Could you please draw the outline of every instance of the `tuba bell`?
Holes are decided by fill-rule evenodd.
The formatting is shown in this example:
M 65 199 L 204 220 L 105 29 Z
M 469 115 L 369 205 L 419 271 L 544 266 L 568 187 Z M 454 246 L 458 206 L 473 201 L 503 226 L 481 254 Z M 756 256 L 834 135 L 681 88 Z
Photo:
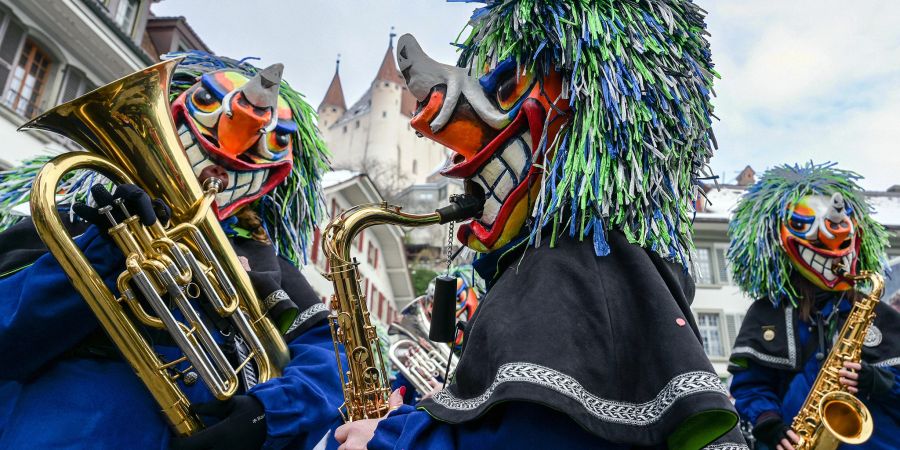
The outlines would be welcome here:
M 390 325 L 388 333 L 399 337 L 389 348 L 389 359 L 393 364 L 412 384 L 420 395 L 424 396 L 432 392 L 431 380 L 444 376 L 448 368 L 450 373 L 454 371 L 458 359 L 448 345 L 431 341 L 428 337 L 430 326 L 430 321 L 426 312 L 427 308 L 428 296 L 421 296 L 405 307 L 400 314 L 400 320 Z
M 31 195 L 31 212 L 37 232 L 95 315 L 104 330 L 151 393 L 175 433 L 184 437 L 202 428 L 201 420 L 189 411 L 190 404 L 176 382 L 188 372 L 175 370 L 178 365 L 187 361 L 218 399 L 227 399 L 238 391 L 238 372 L 251 369 L 259 382 L 278 376 L 289 357 L 287 347 L 276 327 L 265 315 L 248 278 L 210 206 L 219 187 L 216 179 L 201 187 L 193 172 L 175 129 L 168 101 L 169 78 L 179 58 L 148 67 L 50 110 L 19 128 L 51 131 L 75 141 L 89 152 L 70 152 L 50 160 L 35 178 Z M 147 228 L 126 211 L 124 221 L 117 223 L 111 214 L 110 235 L 126 256 L 126 269 L 117 280 L 118 295 L 109 289 L 68 234 L 57 211 L 56 198 L 58 182 L 70 172 L 84 169 L 98 172 L 115 182 L 136 184 L 171 207 L 172 217 L 167 227 L 157 222 Z M 250 351 L 234 366 L 228 361 L 199 316 L 194 303 L 204 301 L 218 315 L 229 320 Z M 143 329 L 165 330 L 185 355 L 173 361 L 162 361 L 148 342 Z

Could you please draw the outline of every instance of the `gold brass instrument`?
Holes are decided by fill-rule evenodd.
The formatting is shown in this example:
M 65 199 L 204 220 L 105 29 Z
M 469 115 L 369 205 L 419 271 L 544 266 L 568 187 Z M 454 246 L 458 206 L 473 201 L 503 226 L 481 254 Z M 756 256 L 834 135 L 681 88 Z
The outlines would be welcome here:
M 426 305 L 427 297 L 423 296 L 418 298 L 404 308 L 401 312 L 399 321 L 390 325 L 388 332 L 401 337 L 389 347 L 389 359 L 393 364 L 413 385 L 421 396 L 427 395 L 434 390 L 430 380 L 444 376 L 448 366 L 451 373 L 455 368 L 457 360 L 449 345 L 430 341 L 428 337 L 430 322 L 426 313 Z
M 332 312 L 329 318 L 339 373 L 343 387 L 345 398 L 341 411 L 345 421 L 384 417 L 388 413 L 390 388 L 386 366 L 375 327 L 371 323 L 366 299 L 359 286 L 358 264 L 350 255 L 353 239 L 366 228 L 381 224 L 392 224 L 407 227 L 418 227 L 441 224 L 469 218 L 480 213 L 483 203 L 468 195 L 451 197 L 452 205 L 441 209 L 431 214 L 415 215 L 401 212 L 399 207 L 389 206 L 385 203 L 356 206 L 333 219 L 326 227 L 323 233 L 323 250 L 331 269 L 325 276 L 333 282 L 334 290 L 330 305 Z M 343 345 L 347 353 L 348 366 L 345 372 L 340 356 L 339 344 Z
M 869 439 L 873 430 L 873 421 L 868 409 L 860 400 L 848 392 L 844 386 L 840 384 L 838 373 L 845 361 L 860 362 L 862 347 L 867 332 L 875 317 L 875 308 L 882 296 L 884 284 L 882 275 L 864 271 L 858 275 L 840 274 L 846 278 L 857 282 L 868 281 L 872 286 L 869 293 L 856 300 L 848 316 L 803 405 L 790 426 L 800 436 L 800 443 L 794 446 L 797 450 L 834 450 L 842 443 L 854 445 L 863 443 Z
M 139 71 L 50 110 L 19 128 L 48 130 L 75 141 L 90 152 L 73 152 L 51 159 L 36 177 L 31 194 L 31 212 L 38 234 L 65 271 L 73 286 L 89 305 L 107 334 L 154 397 L 172 428 L 179 435 L 188 435 L 203 427 L 199 419 L 188 411 L 189 402 L 176 383 L 184 372 L 175 371 L 175 366 L 187 360 L 218 399 L 229 398 L 238 388 L 237 373 L 245 369 L 255 370 L 259 382 L 281 375 L 280 370 L 288 360 L 288 350 L 279 332 L 263 311 L 247 276 L 210 206 L 219 187 L 214 180 L 201 189 L 177 136 L 168 101 L 168 89 L 171 72 L 180 60 L 169 60 Z M 173 216 L 166 229 L 158 222 L 146 228 L 118 202 L 127 219 L 117 224 L 108 208 L 100 210 L 112 220 L 109 234 L 126 256 L 126 270 L 118 279 L 119 297 L 106 287 L 102 279 L 69 236 L 56 209 L 57 184 L 69 172 L 81 169 L 96 171 L 117 182 L 136 184 L 171 207 Z M 249 349 L 249 355 L 236 367 L 230 366 L 189 300 L 202 294 L 220 316 L 229 318 Z M 141 325 L 149 329 L 167 330 L 185 355 L 175 361 L 162 361 L 141 331 Z M 167 304 L 174 304 L 184 317 L 183 323 L 174 317 Z

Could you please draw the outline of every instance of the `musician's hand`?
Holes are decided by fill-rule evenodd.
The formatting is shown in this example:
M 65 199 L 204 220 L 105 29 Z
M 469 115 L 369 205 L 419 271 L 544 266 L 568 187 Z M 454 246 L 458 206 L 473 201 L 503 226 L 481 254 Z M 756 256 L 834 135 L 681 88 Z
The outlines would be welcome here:
M 260 449 L 266 441 L 267 431 L 264 406 L 255 397 L 248 395 L 236 395 L 228 400 L 205 403 L 192 406 L 192 410 L 199 415 L 220 418 L 219 422 L 185 438 L 173 438 L 170 444 L 170 450 L 243 450 Z
M 345 424 L 336 429 L 335 434 L 335 438 L 340 445 L 338 450 L 364 450 L 374 435 L 376 429 L 381 419 L 368 419 L 364 420 L 359 420 Z M 392 411 L 403 405 L 403 395 L 405 392 L 405 387 L 402 387 L 392 392 L 389 398 L 389 410 Z
M 761 442 L 771 449 L 777 448 L 780 450 L 792 450 L 793 448 L 787 438 L 792 435 L 797 437 L 787 424 L 784 423 L 780 415 L 773 411 L 769 411 L 760 415 L 752 431 L 753 436 L 760 442 Z M 783 446 L 787 443 L 788 447 Z
M 799 444 L 800 440 L 799 436 L 792 430 L 788 429 L 785 433 L 786 437 L 782 438 L 780 442 L 776 447 L 777 450 L 795 450 L 794 445 Z
M 838 372 L 840 377 L 839 382 L 843 385 L 847 387 L 848 392 L 855 395 L 859 390 L 859 379 L 860 375 L 859 371 L 863 368 L 860 363 L 845 361 L 842 368 Z
M 426 394 L 422 396 L 421 400 L 425 400 L 425 399 L 429 398 L 442 389 L 443 384 L 435 378 L 433 377 L 428 380 L 428 382 L 432 390 Z
M 105 214 L 100 213 L 99 209 L 108 206 L 112 207 L 111 213 L 117 222 L 124 220 L 125 216 L 120 207 L 115 205 L 116 199 L 121 199 L 125 207 L 131 215 L 137 215 L 143 225 L 152 225 L 157 219 L 165 224 L 171 216 L 171 210 L 159 199 L 151 200 L 148 194 L 136 185 L 126 184 L 118 185 L 111 194 L 103 184 L 96 184 L 91 189 L 91 193 L 97 205 L 95 208 L 80 202 L 74 204 L 72 208 L 76 215 L 105 231 L 113 226 Z

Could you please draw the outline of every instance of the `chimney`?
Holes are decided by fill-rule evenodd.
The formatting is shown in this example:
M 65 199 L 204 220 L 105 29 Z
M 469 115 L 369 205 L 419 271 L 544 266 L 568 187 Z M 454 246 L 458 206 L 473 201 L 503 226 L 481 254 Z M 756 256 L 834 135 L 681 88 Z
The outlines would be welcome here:
M 736 178 L 737 184 L 740 186 L 750 186 L 756 182 L 755 175 L 755 171 L 748 165 L 740 172 Z

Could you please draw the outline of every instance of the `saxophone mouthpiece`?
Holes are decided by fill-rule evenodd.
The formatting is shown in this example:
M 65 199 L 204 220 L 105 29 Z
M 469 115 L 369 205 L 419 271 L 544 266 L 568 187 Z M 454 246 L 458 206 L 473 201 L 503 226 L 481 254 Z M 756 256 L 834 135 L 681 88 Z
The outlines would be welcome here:
M 447 206 L 435 210 L 441 216 L 440 224 L 465 220 L 480 216 L 483 210 L 485 199 L 469 194 L 460 194 L 451 196 L 450 200 L 451 204 Z

